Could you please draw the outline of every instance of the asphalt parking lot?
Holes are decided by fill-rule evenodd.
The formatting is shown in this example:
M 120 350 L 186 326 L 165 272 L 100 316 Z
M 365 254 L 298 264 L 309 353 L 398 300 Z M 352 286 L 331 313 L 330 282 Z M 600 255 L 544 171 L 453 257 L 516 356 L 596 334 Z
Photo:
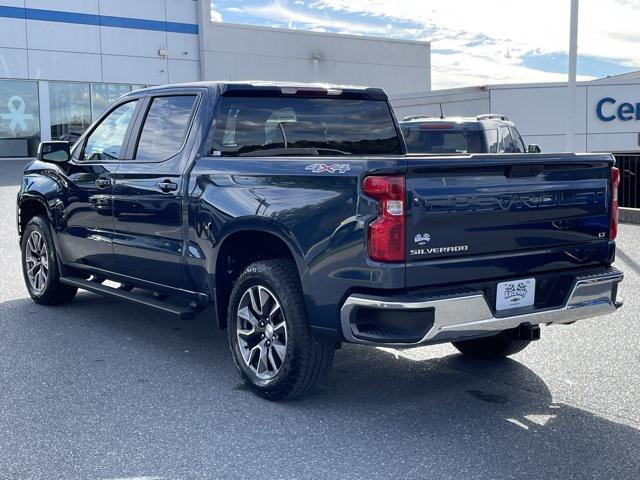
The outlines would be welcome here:
M 640 226 L 622 225 L 619 240 L 618 266 L 627 273 L 621 292 L 626 307 L 613 316 L 569 326 L 543 329 L 543 339 L 504 362 L 478 364 L 460 357 L 450 345 L 402 350 L 346 346 L 339 350 L 328 382 L 313 396 L 296 402 L 272 403 L 259 399 L 244 388 L 232 364 L 224 333 L 216 329 L 209 311 L 187 323 L 88 293 L 80 293 L 69 306 L 41 308 L 30 300 L 23 285 L 15 227 L 15 197 L 19 175 L 17 162 L 0 163 L 0 420 L 0 479 L 163 479 L 237 478 L 294 479 L 310 478 L 577 479 L 633 479 L 640 475 L 640 329 L 636 323 L 640 302 Z

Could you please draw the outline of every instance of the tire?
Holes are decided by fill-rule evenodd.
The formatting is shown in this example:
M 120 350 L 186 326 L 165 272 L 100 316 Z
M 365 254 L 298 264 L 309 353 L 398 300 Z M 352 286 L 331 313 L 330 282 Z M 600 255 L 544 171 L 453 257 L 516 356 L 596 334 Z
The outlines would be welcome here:
M 72 301 L 77 292 L 77 288 L 59 283 L 60 275 L 56 252 L 48 220 L 42 216 L 35 216 L 27 223 L 21 239 L 21 256 L 24 281 L 30 296 L 37 304 L 48 305 L 66 304 Z
M 503 358 L 517 353 L 525 349 L 531 342 L 530 340 L 522 340 L 511 338 L 505 332 L 495 336 L 456 342 L 452 342 L 453 346 L 460 351 L 463 355 L 474 358 L 486 360 Z
M 283 259 L 256 262 L 246 267 L 237 279 L 231 294 L 227 320 L 228 339 L 235 364 L 244 382 L 261 397 L 274 401 L 298 398 L 307 394 L 329 373 L 335 350 L 335 343 L 315 336 L 310 330 L 297 269 L 292 261 Z

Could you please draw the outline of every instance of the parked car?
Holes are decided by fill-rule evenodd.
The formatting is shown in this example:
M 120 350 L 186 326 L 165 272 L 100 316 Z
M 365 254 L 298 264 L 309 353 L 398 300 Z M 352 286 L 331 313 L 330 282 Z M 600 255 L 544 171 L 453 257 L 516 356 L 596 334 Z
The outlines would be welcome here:
M 539 324 L 563 324 L 616 311 L 620 304 L 615 296 L 623 274 L 613 266 L 617 228 L 617 171 L 609 154 L 470 155 L 453 159 L 446 155 L 407 156 L 400 130 L 384 92 L 378 89 L 256 83 L 205 82 L 143 89 L 122 96 L 70 148 L 68 142 L 42 142 L 36 160 L 26 167 L 17 202 L 17 219 L 25 284 L 34 302 L 47 305 L 71 302 L 79 288 L 187 319 L 212 305 L 216 323 L 227 330 L 233 359 L 244 381 L 261 396 L 274 400 L 305 395 L 329 371 L 335 350 L 342 342 L 401 347 L 450 342 L 464 354 L 476 358 L 497 358 L 517 353 L 540 336 Z
M 540 148 L 535 144 L 526 145 L 514 124 L 505 115 L 491 114 L 485 114 L 474 117 L 445 117 L 415 116 L 405 117 L 400 124 L 409 153 L 438 154 L 497 153 L 540 153 Z

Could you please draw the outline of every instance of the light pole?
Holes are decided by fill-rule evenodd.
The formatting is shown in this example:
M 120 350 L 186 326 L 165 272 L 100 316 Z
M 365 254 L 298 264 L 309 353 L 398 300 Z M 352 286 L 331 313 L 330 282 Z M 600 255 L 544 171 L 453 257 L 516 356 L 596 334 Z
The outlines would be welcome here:
M 566 141 L 565 150 L 568 152 L 574 152 L 575 148 L 574 140 L 575 134 L 575 124 L 576 94 L 577 55 L 578 19 L 578 12 L 579 0 L 571 0 L 570 27 L 569 62 L 568 83 L 567 122 Z

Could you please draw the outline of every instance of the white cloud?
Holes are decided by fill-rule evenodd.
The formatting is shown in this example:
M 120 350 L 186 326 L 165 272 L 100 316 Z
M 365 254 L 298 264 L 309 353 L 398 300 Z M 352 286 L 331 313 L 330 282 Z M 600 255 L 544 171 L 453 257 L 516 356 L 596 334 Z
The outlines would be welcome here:
M 432 42 L 432 88 L 443 88 L 493 83 L 563 81 L 567 75 L 526 67 L 522 60 L 528 55 L 537 55 L 566 53 L 568 47 L 569 27 L 569 0 L 291 0 L 272 0 L 259 3 L 241 2 L 224 10 L 236 14 L 244 14 L 249 18 L 259 18 L 264 24 L 321 31 L 404 38 L 419 39 Z M 640 67 L 640 34 L 636 33 L 640 21 L 640 0 L 581 0 L 580 8 L 579 54 L 600 58 L 631 67 Z M 223 20 L 220 12 L 212 3 L 212 18 L 216 21 Z M 350 17 L 339 13 L 355 14 Z
M 328 14 L 319 12 L 316 14 L 289 7 L 286 1 L 278 0 L 262 5 L 254 5 L 238 7 L 234 9 L 234 13 L 243 13 L 273 22 L 281 22 L 289 24 L 301 24 L 310 29 L 336 29 L 350 32 L 356 34 L 385 35 L 389 33 L 389 28 L 382 27 L 371 23 L 363 23 L 337 20 L 333 18 Z
M 522 66 L 522 57 L 527 54 L 561 53 L 568 50 L 569 24 L 569 1 L 549 0 L 524 1 L 520 0 L 428 0 L 315 0 L 311 6 L 380 18 L 390 21 L 409 22 L 424 29 L 423 39 L 431 41 L 434 52 L 432 59 L 432 75 L 434 88 L 487 83 L 526 81 L 553 81 L 566 79 L 565 75 L 544 72 Z M 610 60 L 629 66 L 640 66 L 640 48 L 635 37 L 640 18 L 640 2 L 636 0 L 583 0 L 580 4 L 579 53 Z M 438 48 L 456 51 L 453 55 L 438 55 Z
M 221 12 L 217 10 L 217 9 L 214 3 L 211 3 L 211 20 L 215 22 L 222 22 L 223 18 Z
M 326 0 L 316 0 L 313 6 L 417 23 L 428 29 L 435 29 L 433 41 L 449 39 L 466 41 L 478 35 L 499 42 L 505 42 L 516 52 L 526 51 L 553 52 L 566 51 L 568 43 L 569 1 L 549 0 L 523 1 L 485 0 L 481 1 L 467 0 Z M 640 50 L 634 42 L 623 39 L 620 35 L 611 32 L 636 32 L 640 17 L 640 2 L 627 0 L 583 0 L 580 4 L 580 47 L 581 53 L 640 64 Z
M 445 54 L 432 53 L 432 89 L 440 89 L 492 84 L 511 83 L 561 82 L 566 80 L 566 74 L 552 73 L 525 67 L 520 65 L 502 62 L 499 58 L 492 58 L 484 56 L 475 56 L 464 53 Z M 594 77 L 578 76 L 578 80 L 590 80 Z

